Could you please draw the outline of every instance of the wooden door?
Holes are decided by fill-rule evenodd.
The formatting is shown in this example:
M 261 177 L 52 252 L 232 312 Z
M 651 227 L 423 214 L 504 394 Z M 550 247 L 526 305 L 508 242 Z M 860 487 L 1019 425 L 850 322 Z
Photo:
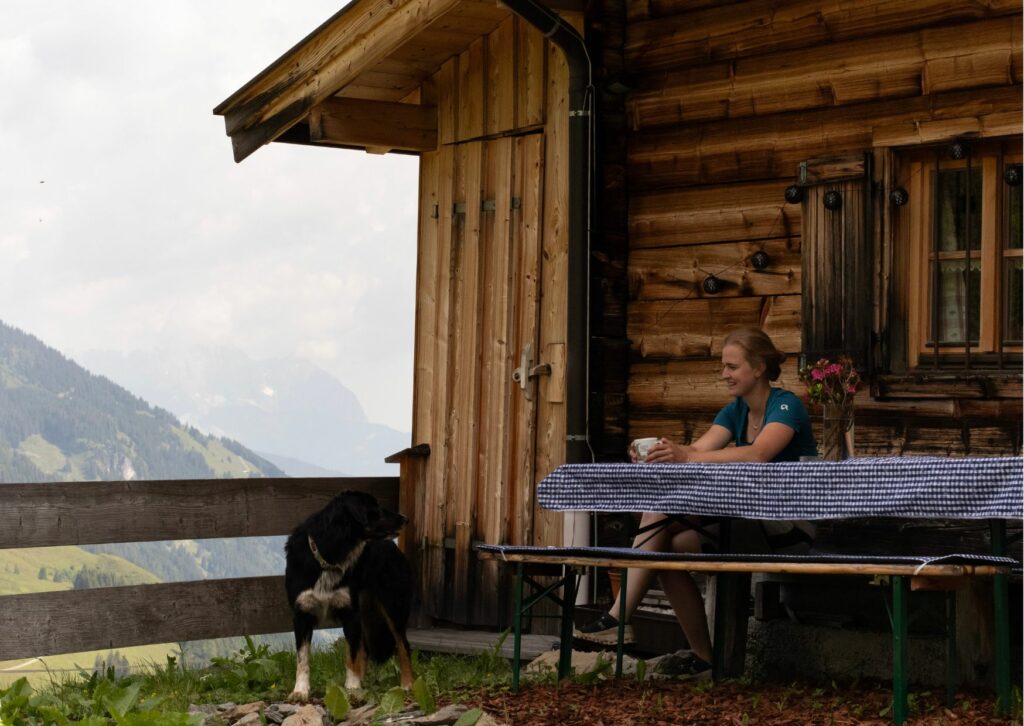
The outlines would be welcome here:
M 456 144 L 422 157 L 420 250 L 417 297 L 417 337 L 413 443 L 430 443 L 431 451 L 426 470 L 423 509 L 420 585 L 426 610 L 432 617 L 461 623 L 498 624 L 504 599 L 499 570 L 494 563 L 476 561 L 473 543 L 529 543 L 532 537 L 534 502 L 537 378 L 528 375 L 539 363 L 539 319 L 543 190 L 544 135 L 536 134 Z M 513 380 L 525 359 L 526 369 Z

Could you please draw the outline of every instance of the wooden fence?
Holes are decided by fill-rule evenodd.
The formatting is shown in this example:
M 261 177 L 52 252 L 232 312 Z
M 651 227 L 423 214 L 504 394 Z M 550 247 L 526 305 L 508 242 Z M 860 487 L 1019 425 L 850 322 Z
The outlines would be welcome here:
M 387 509 L 399 509 L 399 477 L 367 478 L 303 478 L 26 484 L 0 484 L 0 549 L 171 540 L 285 535 L 339 492 L 348 489 L 372 492 Z M 66 653 L 140 645 L 291 631 L 291 615 L 286 600 L 282 576 L 266 576 L 90 589 L 0 596 L 0 661 Z

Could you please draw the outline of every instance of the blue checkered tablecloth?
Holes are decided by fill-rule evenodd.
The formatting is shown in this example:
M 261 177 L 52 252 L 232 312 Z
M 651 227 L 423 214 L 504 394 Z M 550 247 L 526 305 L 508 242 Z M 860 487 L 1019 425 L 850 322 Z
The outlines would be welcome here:
M 558 511 L 663 512 L 759 519 L 826 519 L 874 517 L 983 519 L 988 518 L 1021 518 L 1024 498 L 1024 461 L 1020 458 L 971 458 L 897 457 L 889 458 L 855 458 L 838 462 L 733 463 L 727 464 L 573 464 L 560 466 L 539 484 L 538 501 L 545 508 Z

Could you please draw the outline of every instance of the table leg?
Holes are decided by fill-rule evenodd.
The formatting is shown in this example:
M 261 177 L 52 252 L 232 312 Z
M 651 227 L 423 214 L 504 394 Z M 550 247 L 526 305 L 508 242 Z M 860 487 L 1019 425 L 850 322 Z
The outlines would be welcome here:
M 993 578 L 994 617 L 994 643 L 996 674 L 997 710 L 999 715 L 1005 717 L 1009 715 L 1010 703 L 1010 649 L 1008 599 L 1008 576 L 996 574 Z M 1001 519 L 992 519 L 990 523 L 992 554 L 996 556 L 1006 556 L 1006 522 Z
M 898 725 L 903 724 L 907 716 L 908 704 L 907 679 L 906 669 L 907 661 L 907 585 L 906 578 L 902 576 L 893 576 L 892 584 L 893 612 L 892 616 L 893 638 L 893 723 Z
M 715 679 L 743 676 L 744 668 L 751 577 L 750 573 L 716 573 L 715 608 L 712 660 L 712 674 Z M 722 552 L 731 552 L 732 520 L 723 520 L 719 526 L 719 547 Z
M 512 675 L 512 693 L 518 693 L 519 689 L 520 671 L 522 624 L 523 610 L 522 606 L 523 598 L 523 585 L 524 565 L 520 561 L 516 566 L 515 600 L 514 607 L 514 633 Z
M 956 591 L 950 591 L 946 594 L 946 706 L 951 709 L 955 707 L 956 689 L 958 681 L 958 666 L 956 632 L 957 625 L 956 620 Z

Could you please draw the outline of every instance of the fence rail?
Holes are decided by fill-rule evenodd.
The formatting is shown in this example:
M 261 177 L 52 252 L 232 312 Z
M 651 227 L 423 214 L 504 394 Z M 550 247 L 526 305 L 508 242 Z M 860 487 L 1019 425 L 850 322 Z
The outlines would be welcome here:
M 339 492 L 350 488 L 374 494 L 385 508 L 399 508 L 399 477 L 369 477 L 365 478 L 303 478 L 30 484 L 0 485 L 0 549 L 190 539 L 284 535 Z M 267 576 L 0 596 L 0 661 L 126 646 L 290 631 L 291 617 L 285 598 L 282 576 Z

